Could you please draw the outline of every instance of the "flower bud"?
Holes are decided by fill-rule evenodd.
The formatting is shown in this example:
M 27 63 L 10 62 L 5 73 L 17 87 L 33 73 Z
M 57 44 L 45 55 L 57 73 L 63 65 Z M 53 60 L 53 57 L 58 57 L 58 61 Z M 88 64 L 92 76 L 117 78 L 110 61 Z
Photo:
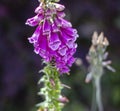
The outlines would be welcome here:
M 94 32 L 92 38 L 92 43 L 93 45 L 97 45 L 98 33 L 96 32 Z
M 70 101 L 65 97 L 60 97 L 59 100 L 61 103 L 66 103 Z

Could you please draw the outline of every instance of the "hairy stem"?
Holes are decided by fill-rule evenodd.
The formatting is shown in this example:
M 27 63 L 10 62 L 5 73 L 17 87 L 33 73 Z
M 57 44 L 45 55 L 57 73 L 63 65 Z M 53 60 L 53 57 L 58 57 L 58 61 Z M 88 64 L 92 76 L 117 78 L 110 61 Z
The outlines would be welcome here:
M 103 111 L 103 106 L 101 96 L 101 91 L 100 78 L 102 77 L 98 76 L 94 78 L 93 83 L 93 91 L 92 100 L 92 104 L 91 111 L 96 111 L 97 109 L 98 106 L 98 111 Z
M 92 100 L 91 111 L 96 111 L 97 106 L 96 101 L 96 89 L 94 80 L 92 81 L 93 85 L 93 91 Z
M 96 92 L 96 100 L 98 108 L 99 111 L 103 111 L 103 106 L 101 96 L 101 87 L 100 82 L 101 76 L 97 76 L 95 79 L 94 84 L 95 82 Z
M 37 94 L 43 95 L 45 100 L 43 100 L 45 101 L 37 105 L 39 108 L 39 110 L 37 111 L 61 111 L 63 107 L 63 105 L 59 99 L 62 98 L 61 92 L 62 88 L 63 88 L 59 78 L 59 74 L 56 68 L 52 66 L 49 64 L 41 71 L 45 73 L 44 74 L 42 78 L 40 79 L 39 83 L 42 82 L 44 83 L 44 87 L 39 90 L 41 91 Z

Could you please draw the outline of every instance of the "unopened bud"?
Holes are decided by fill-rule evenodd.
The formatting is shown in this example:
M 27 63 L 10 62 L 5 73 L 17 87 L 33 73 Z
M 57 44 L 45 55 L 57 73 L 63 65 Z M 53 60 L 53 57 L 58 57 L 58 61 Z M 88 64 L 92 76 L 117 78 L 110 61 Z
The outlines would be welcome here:
M 92 43 L 93 45 L 97 45 L 98 33 L 95 31 L 93 34 L 92 39 Z
M 61 103 L 66 103 L 70 101 L 65 97 L 60 97 L 59 100 Z
M 104 39 L 103 45 L 108 46 L 109 44 L 109 43 L 106 37 Z
M 99 44 L 103 44 L 104 35 L 103 32 L 101 32 L 98 38 L 97 43 Z
M 77 58 L 75 62 L 75 63 L 77 66 L 81 66 L 82 64 L 82 60 L 79 58 Z
M 50 82 L 53 87 L 55 87 L 55 84 L 54 79 L 50 78 Z

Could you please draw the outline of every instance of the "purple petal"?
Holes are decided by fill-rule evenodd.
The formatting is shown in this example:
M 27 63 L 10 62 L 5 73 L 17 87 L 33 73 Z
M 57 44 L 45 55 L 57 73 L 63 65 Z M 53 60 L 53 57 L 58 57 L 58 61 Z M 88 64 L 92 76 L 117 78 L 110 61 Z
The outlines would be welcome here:
M 72 41 L 74 40 L 70 40 L 65 44 L 70 48 L 77 48 L 77 44 Z
M 57 16 L 63 18 L 65 17 L 65 13 L 63 12 L 57 12 Z
M 55 51 L 54 51 L 49 48 L 49 56 L 51 61 L 54 57 L 56 60 L 57 55 L 58 56 Z
M 39 54 L 40 48 L 39 47 L 35 47 L 34 52 L 37 54 Z
M 55 24 L 59 27 L 63 26 L 62 25 L 61 21 L 57 16 L 55 19 Z
M 62 62 L 62 57 L 58 56 L 58 58 L 56 55 L 56 65 L 58 69 L 59 67 L 59 69 L 66 65 L 66 64 L 63 60 Z
M 45 18 L 43 25 L 43 33 L 44 35 L 48 35 L 51 31 L 51 26 L 50 21 L 49 21 L 46 19 Z
M 68 35 L 62 31 L 61 34 L 61 40 L 70 48 L 72 48 L 74 43 L 76 39 L 73 37 Z
M 76 38 L 78 37 L 77 32 L 77 30 L 70 27 L 66 28 L 62 28 L 63 31 L 67 34 Z
M 69 49 L 67 53 L 72 56 L 76 51 L 76 48 L 71 48 L 73 49 Z
M 61 74 L 66 73 L 67 73 L 71 70 L 66 66 L 64 66 L 59 69 Z
M 52 16 L 56 14 L 56 10 L 51 9 L 47 9 L 45 14 L 45 18 L 50 20 L 52 17 Z
M 71 57 L 67 62 L 67 63 L 70 68 L 75 61 L 75 58 Z
M 62 27 L 72 27 L 72 24 L 66 20 L 62 18 L 60 18 L 62 25 Z
M 48 48 L 47 41 L 47 37 L 42 35 L 43 34 L 41 34 L 38 40 L 38 44 L 37 42 L 36 47 L 40 48 L 39 49 L 39 55 L 44 58 L 46 58 L 48 53 Z
M 64 56 L 65 55 L 68 48 L 64 45 L 62 46 L 58 49 L 58 53 L 62 56 Z
M 73 48 L 73 44 L 74 44 L 72 40 L 70 40 L 66 43 L 69 48 Z
M 43 18 L 43 16 L 41 15 L 37 15 L 33 17 L 28 19 L 27 20 L 25 24 L 31 26 L 35 26 L 39 24 L 39 23 Z
M 38 38 L 40 34 L 41 27 L 39 26 L 38 26 L 32 36 L 33 37 L 28 38 L 28 39 L 30 43 L 34 43 L 37 42 Z
M 52 25 L 52 31 L 55 32 L 59 32 L 59 30 L 60 32 L 59 27 L 56 27 L 58 26 L 54 23 Z
M 55 6 L 58 11 L 63 11 L 65 8 L 65 6 L 57 3 L 54 3 Z
M 51 32 L 49 39 L 49 46 L 53 51 L 54 49 L 54 51 L 58 49 L 61 44 L 61 42 L 57 33 L 55 33 Z
M 44 12 L 42 7 L 40 5 L 35 9 L 35 13 L 39 14 L 38 13 L 40 14 Z
M 45 14 L 46 16 L 50 16 L 54 14 L 56 14 L 56 10 L 48 9 L 47 10 Z
M 65 63 L 69 63 L 68 62 L 73 55 L 75 53 L 76 49 L 69 49 L 69 51 L 68 49 L 66 53 L 62 58 L 62 59 Z

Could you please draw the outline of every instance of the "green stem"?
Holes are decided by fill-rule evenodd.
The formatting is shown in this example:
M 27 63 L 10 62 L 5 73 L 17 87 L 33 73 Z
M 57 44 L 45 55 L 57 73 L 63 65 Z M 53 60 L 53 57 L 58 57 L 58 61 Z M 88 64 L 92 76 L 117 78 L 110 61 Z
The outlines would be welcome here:
M 100 76 L 96 76 L 93 80 L 93 90 L 92 103 L 91 111 L 96 111 L 97 109 L 98 106 L 98 111 L 103 111 L 103 106 L 101 96 L 101 88 L 100 81 L 101 77 Z
M 41 111 L 41 110 L 46 111 L 61 111 L 63 107 L 63 103 L 62 105 L 61 101 L 59 101 L 60 97 L 62 97 L 61 92 L 62 88 L 63 88 L 59 78 L 59 74 L 57 70 L 53 65 L 52 67 L 49 63 L 42 71 L 43 71 L 45 75 L 40 79 L 41 80 L 39 81 L 44 83 L 44 87 L 40 89 L 40 90 L 39 94 L 43 95 L 45 97 L 45 101 L 39 104 L 38 103 L 39 109 L 38 111 L 40 110 Z
M 101 87 L 100 82 L 101 76 L 97 76 L 95 79 L 95 83 L 96 91 L 96 101 L 98 106 L 98 110 L 101 111 L 103 111 L 103 106 L 101 96 Z
M 92 81 L 93 85 L 93 91 L 92 100 L 92 104 L 91 111 L 96 111 L 97 106 L 96 101 L 96 92 L 95 81 L 94 80 Z

